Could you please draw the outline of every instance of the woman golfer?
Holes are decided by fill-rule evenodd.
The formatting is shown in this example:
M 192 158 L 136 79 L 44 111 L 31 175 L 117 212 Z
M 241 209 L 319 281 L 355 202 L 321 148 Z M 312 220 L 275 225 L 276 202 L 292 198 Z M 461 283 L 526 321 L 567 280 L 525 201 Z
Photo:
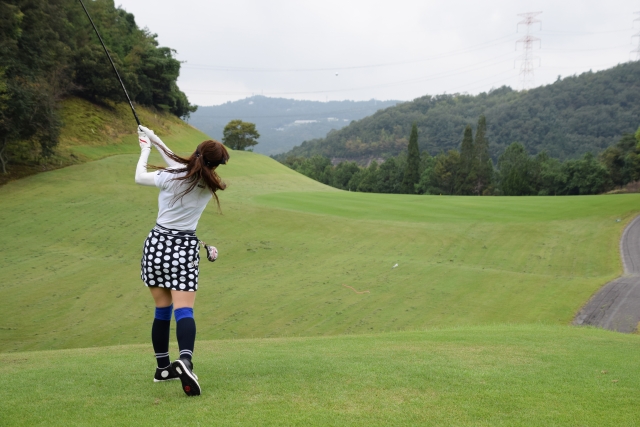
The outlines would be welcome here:
M 196 331 L 193 309 L 198 282 L 199 264 L 199 242 L 195 232 L 200 217 L 208 202 L 214 197 L 219 208 L 219 201 L 215 191 L 224 190 L 226 186 L 215 171 L 218 166 L 228 161 L 230 155 L 221 143 L 209 140 L 201 143 L 190 157 L 183 158 L 175 154 L 148 128 L 140 126 L 138 131 L 141 155 L 136 168 L 135 182 L 141 185 L 158 187 L 160 191 L 158 200 L 159 210 L 156 223 L 144 243 L 141 264 L 141 278 L 150 290 L 156 306 L 152 332 L 152 339 L 157 365 L 154 382 L 180 379 L 185 393 L 190 396 L 200 395 L 201 391 L 197 377 L 193 372 L 192 360 Z M 180 353 L 179 359 L 171 363 L 169 356 L 169 340 L 172 309 L 175 315 L 177 339 Z M 157 172 L 147 172 L 147 163 L 152 143 L 158 148 L 168 167 L 153 167 Z M 217 259 L 217 250 L 209 246 L 207 257 L 211 260 Z

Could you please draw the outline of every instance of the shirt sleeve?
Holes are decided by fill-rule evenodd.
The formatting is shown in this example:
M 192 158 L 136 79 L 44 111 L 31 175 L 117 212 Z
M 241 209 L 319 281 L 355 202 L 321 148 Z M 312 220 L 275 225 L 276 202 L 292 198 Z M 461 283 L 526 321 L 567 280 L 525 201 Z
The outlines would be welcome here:
M 149 156 L 150 150 L 150 146 L 142 148 L 140 157 L 136 167 L 135 178 L 136 184 L 148 186 L 153 186 L 155 181 L 154 180 L 153 173 L 147 173 L 147 161 Z

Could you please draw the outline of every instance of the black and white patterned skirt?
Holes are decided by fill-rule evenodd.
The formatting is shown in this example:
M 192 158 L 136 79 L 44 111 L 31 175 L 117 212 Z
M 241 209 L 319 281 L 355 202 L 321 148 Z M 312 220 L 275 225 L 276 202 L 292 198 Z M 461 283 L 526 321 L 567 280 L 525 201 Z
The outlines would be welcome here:
M 181 291 L 197 291 L 200 258 L 198 245 L 199 241 L 194 231 L 179 231 L 169 229 L 156 225 L 151 231 L 144 244 L 141 265 L 141 277 L 147 287 L 158 287 Z

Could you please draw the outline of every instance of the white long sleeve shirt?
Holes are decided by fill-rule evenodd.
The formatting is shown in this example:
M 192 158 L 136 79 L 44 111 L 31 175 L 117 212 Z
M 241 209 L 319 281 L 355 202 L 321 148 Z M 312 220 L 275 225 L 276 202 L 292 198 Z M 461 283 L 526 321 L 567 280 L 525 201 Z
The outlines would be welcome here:
M 166 228 L 184 231 L 190 230 L 195 231 L 201 215 L 212 196 L 210 190 L 202 183 L 197 184 L 192 191 L 184 195 L 181 199 L 176 197 L 189 186 L 186 181 L 177 181 L 173 178 L 184 176 L 186 172 L 180 173 L 172 173 L 166 170 L 162 170 L 155 172 L 147 172 L 147 163 L 151 147 L 143 147 L 136 169 L 135 180 L 137 184 L 148 186 L 154 186 L 160 189 L 158 200 L 158 215 L 156 223 Z M 171 169 L 179 168 L 180 164 L 163 155 Z
M 175 178 L 185 176 L 186 172 L 174 174 L 166 170 L 162 170 L 155 173 L 155 186 L 160 188 L 158 203 L 159 208 L 157 220 L 157 224 L 170 229 L 186 231 L 191 230 L 195 231 L 201 215 L 212 196 L 211 192 L 204 183 L 199 183 L 188 193 L 181 198 L 176 197 L 188 187 L 188 183 L 184 181 L 176 181 Z

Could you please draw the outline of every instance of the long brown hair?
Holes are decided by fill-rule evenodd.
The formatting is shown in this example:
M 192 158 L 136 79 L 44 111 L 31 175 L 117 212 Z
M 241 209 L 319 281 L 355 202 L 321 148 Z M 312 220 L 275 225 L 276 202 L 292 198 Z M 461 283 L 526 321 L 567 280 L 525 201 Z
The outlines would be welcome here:
M 150 168 L 161 170 L 171 173 L 176 174 L 187 172 L 184 176 L 176 177 L 172 180 L 187 182 L 187 188 L 183 191 L 175 196 L 172 204 L 181 199 L 201 182 L 207 186 L 216 200 L 216 202 L 219 210 L 220 206 L 219 200 L 216 194 L 216 190 L 224 190 L 227 186 L 218 175 L 214 169 L 221 164 L 226 164 L 229 159 L 229 155 L 224 145 L 219 142 L 211 140 L 207 140 L 199 144 L 195 151 L 190 157 L 186 158 L 177 155 L 161 146 L 155 146 L 164 152 L 168 157 L 185 166 L 181 168 L 170 168 L 154 166 L 150 166 Z

